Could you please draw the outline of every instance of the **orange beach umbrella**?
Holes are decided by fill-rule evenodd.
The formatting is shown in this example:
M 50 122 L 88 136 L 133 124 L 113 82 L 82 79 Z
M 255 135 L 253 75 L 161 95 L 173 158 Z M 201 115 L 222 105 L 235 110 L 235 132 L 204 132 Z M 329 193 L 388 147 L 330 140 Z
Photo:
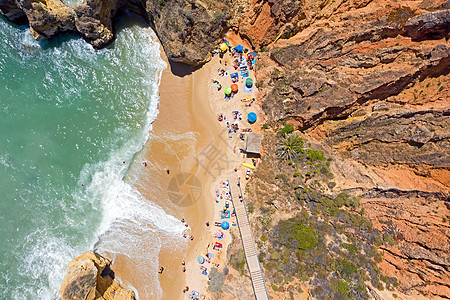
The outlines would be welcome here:
M 237 92 L 238 90 L 238 85 L 236 84 L 232 84 L 231 87 L 231 89 L 233 92 Z

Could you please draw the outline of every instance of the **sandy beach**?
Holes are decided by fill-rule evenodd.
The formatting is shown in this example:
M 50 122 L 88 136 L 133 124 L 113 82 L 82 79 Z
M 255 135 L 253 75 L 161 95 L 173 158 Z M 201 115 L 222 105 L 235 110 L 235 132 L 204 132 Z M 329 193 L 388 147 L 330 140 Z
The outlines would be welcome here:
M 233 204 L 226 195 L 226 180 L 232 176 L 244 178 L 247 169 L 241 166 L 242 162 L 252 163 L 251 159 L 246 159 L 239 150 L 243 146 L 243 142 L 239 137 L 239 131 L 229 136 L 227 132 L 226 120 L 233 121 L 232 112 L 237 110 L 241 113 L 240 130 L 251 128 L 254 133 L 260 131 L 261 118 L 254 124 L 249 124 L 246 119 L 248 112 L 253 111 L 262 116 L 256 104 L 246 107 L 243 99 L 251 96 L 256 98 L 256 86 L 252 93 L 245 93 L 241 90 L 232 98 L 228 100 L 224 99 L 224 88 L 232 84 L 230 76 L 220 76 L 218 70 L 222 67 L 226 72 L 234 73 L 233 58 L 227 52 L 222 60 L 217 54 L 211 61 L 191 74 L 181 77 L 173 74 L 181 71 L 179 65 L 171 66 L 163 72 L 160 90 L 161 99 L 160 112 L 155 123 L 154 134 L 156 135 L 165 130 L 182 131 L 192 131 L 198 134 L 195 145 L 186 157 L 175 165 L 170 165 L 171 172 L 188 172 L 198 178 L 202 186 L 202 192 L 199 198 L 191 205 L 184 208 L 178 217 L 184 218 L 191 228 L 191 234 L 195 237 L 194 241 L 190 241 L 186 255 L 177 256 L 162 254 L 160 258 L 161 265 L 170 266 L 171 270 L 160 277 L 164 293 L 163 299 L 187 299 L 188 293 L 194 290 L 208 298 L 208 277 L 212 266 L 222 271 L 227 261 L 226 250 L 231 241 L 231 230 L 235 236 L 239 236 L 235 218 L 231 213 L 231 218 L 222 220 L 220 212 L 227 203 L 229 211 L 233 212 Z M 213 224 L 228 221 L 230 225 L 230 230 L 223 230 Z M 216 241 L 224 245 L 221 251 L 212 250 Z M 224 86 L 220 90 L 212 86 L 213 80 L 217 80 Z M 174 152 L 185 153 L 185 148 L 173 145 Z M 200 255 L 206 259 L 205 263 L 200 265 L 196 259 Z M 157 151 L 151 144 L 147 153 L 154 155 Z M 224 237 L 219 240 L 214 236 L 217 231 L 224 233 Z M 242 90 L 245 78 L 240 77 L 238 84 Z M 218 122 L 218 114 L 222 114 L 228 119 Z M 183 267 L 180 263 L 184 258 L 186 270 L 183 274 Z M 234 46 L 241 42 L 228 38 Z M 208 276 L 201 273 L 201 267 L 206 268 Z M 217 203 L 216 190 L 220 193 L 220 203 Z M 183 294 L 182 290 L 188 285 L 189 291 Z M 211 253 L 214 257 L 207 258 L 205 253 Z M 254 80 L 253 72 L 249 74 Z
M 163 208 L 166 212 L 185 222 L 190 226 L 186 228 L 185 251 L 174 251 L 170 245 L 163 245 L 159 257 L 159 266 L 164 266 L 164 271 L 158 275 L 163 292 L 162 299 L 185 299 L 193 289 L 208 298 L 208 277 L 211 267 L 216 266 L 221 272 L 226 263 L 226 247 L 231 241 L 231 231 L 238 237 L 239 233 L 234 216 L 227 219 L 231 228 L 227 231 L 213 225 L 217 222 L 221 222 L 220 213 L 227 201 L 223 184 L 231 176 L 245 177 L 246 168 L 241 166 L 242 162 L 252 163 L 250 159 L 245 160 L 239 148 L 243 146 L 243 141 L 239 139 L 239 131 L 228 137 L 226 120 L 233 121 L 232 111 L 238 110 L 241 114 L 240 129 L 250 128 L 258 133 L 261 120 L 251 125 L 246 120 L 247 112 L 254 111 L 260 116 L 259 108 L 254 104 L 250 107 L 246 107 L 242 99 L 251 96 L 256 98 L 256 86 L 251 94 L 240 91 L 232 98 L 228 100 L 224 99 L 224 87 L 232 85 L 230 75 L 221 77 L 218 72 L 218 68 L 223 68 L 229 72 L 234 72 L 232 65 L 233 59 L 227 52 L 222 60 L 217 54 L 210 62 L 195 70 L 180 64 L 171 64 L 163 71 L 159 90 L 160 96 L 159 113 L 155 121 L 148 141 L 142 152 L 135 158 L 132 168 L 141 168 L 140 181 L 147 183 L 137 185 L 140 193 Z M 115 264 L 118 276 L 140 291 L 148 291 L 148 283 L 145 282 L 127 266 L 134 263 L 125 257 L 116 257 Z M 197 262 L 197 255 L 205 256 L 207 252 L 215 256 L 201 265 Z M 214 242 L 220 242 L 223 246 L 221 252 L 213 251 Z M 218 80 L 224 86 L 220 90 L 212 86 L 214 80 Z M 224 232 L 224 238 L 219 240 L 213 236 L 218 230 Z M 160 189 L 153 188 L 151 181 L 156 176 Z M 221 197 L 220 204 L 216 203 L 216 190 L 220 191 Z M 221 112 L 227 119 L 219 123 L 218 116 Z M 141 292 L 139 299 L 152 299 Z M 208 275 L 201 274 L 201 266 L 207 269 Z M 238 85 L 242 88 L 244 84 L 244 78 L 240 78 Z M 232 203 L 228 201 L 229 211 L 233 211 Z M 189 292 L 183 293 L 185 286 L 189 286 Z M 232 45 L 240 43 L 231 39 Z M 153 193 L 164 191 L 156 197 Z M 250 77 L 254 77 L 250 70 Z

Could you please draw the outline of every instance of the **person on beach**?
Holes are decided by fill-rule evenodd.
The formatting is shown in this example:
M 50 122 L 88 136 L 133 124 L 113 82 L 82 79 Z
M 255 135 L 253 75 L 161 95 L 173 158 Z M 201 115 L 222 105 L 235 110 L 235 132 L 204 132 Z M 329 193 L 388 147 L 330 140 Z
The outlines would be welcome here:
M 147 167 L 147 163 L 148 162 L 144 161 L 143 164 L 146 168 Z
M 206 223 L 207 228 L 208 227 L 209 227 L 210 224 L 208 220 Z
M 166 170 L 167 174 L 170 174 L 170 170 L 167 168 Z
M 184 261 L 183 259 L 181 264 L 184 266 L 185 264 L 185 259 Z
M 160 266 L 158 273 L 161 274 L 163 273 L 164 269 L 164 267 L 162 266 Z

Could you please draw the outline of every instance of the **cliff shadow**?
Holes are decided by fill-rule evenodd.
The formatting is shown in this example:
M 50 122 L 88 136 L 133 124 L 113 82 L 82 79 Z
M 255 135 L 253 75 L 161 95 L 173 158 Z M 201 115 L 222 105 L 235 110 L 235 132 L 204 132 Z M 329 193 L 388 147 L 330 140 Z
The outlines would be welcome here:
M 192 74 L 195 71 L 201 68 L 201 66 L 194 67 L 186 64 L 185 63 L 175 62 L 168 59 L 168 60 L 170 67 L 171 72 L 176 76 L 181 77 Z

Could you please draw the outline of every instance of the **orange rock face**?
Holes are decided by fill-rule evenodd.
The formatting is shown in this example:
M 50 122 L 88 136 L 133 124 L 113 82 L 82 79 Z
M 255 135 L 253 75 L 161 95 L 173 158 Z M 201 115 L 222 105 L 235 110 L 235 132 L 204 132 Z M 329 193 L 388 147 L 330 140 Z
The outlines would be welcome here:
M 262 86 L 262 103 L 267 116 L 267 123 L 285 122 L 293 124 L 308 140 L 320 145 L 334 159 L 330 167 L 333 172 L 335 187 L 324 191 L 333 195 L 343 191 L 360 197 L 366 214 L 386 239 L 392 239 L 392 245 L 378 247 L 383 253 L 383 260 L 379 265 L 384 275 L 397 278 L 399 283 L 395 293 L 413 297 L 450 297 L 450 254 L 449 200 L 450 196 L 450 90 L 450 45 L 449 41 L 450 11 L 445 1 L 391 2 L 379 1 L 332 1 L 326 2 L 296 1 L 253 1 L 247 9 L 248 19 L 240 24 L 239 32 L 267 50 L 260 53 L 261 59 L 257 66 L 257 85 Z M 280 10 L 277 5 L 286 6 Z M 294 10 L 295 16 L 288 15 Z

